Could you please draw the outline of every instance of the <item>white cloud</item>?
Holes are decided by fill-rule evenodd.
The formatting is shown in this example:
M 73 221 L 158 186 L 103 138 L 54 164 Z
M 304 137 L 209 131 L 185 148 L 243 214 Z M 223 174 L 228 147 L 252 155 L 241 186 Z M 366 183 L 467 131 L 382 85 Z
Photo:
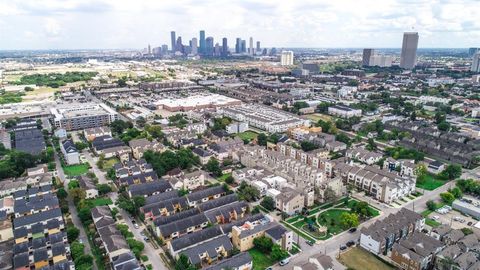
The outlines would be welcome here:
M 173 1 L 139 0 L 0 0 L 0 15 L 6 26 L 2 27 L 0 49 L 49 48 L 140 48 L 149 43 L 153 45 L 170 44 L 169 31 L 174 30 L 183 37 L 184 44 L 202 29 L 217 42 L 223 37 L 228 37 L 230 47 L 234 46 L 235 37 L 247 38 L 252 36 L 266 46 L 287 47 L 395 47 L 401 46 L 402 32 L 414 29 L 420 33 L 420 46 L 433 47 L 460 47 L 479 46 L 480 40 L 480 21 L 477 14 L 480 7 L 480 2 L 476 0 L 307 0 L 300 1 L 256 0 L 179 0 Z M 34 33 L 21 35 L 17 33 Z

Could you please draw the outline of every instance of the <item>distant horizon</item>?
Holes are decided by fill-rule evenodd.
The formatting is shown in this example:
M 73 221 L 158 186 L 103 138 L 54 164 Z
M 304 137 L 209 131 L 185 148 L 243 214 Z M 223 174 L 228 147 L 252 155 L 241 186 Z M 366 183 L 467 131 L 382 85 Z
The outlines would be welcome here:
M 70 49 L 77 50 L 95 48 L 128 48 L 141 49 L 150 44 L 154 47 L 166 44 L 171 48 L 170 31 L 175 31 L 177 36 L 181 36 L 185 45 L 193 37 L 199 38 L 199 30 L 205 30 L 207 37 L 212 36 L 217 43 L 224 37 L 228 37 L 230 49 L 234 47 L 236 36 L 246 40 L 252 37 L 256 41 L 261 41 L 261 47 L 294 48 L 394 48 L 401 47 L 403 32 L 419 32 L 419 48 L 459 48 L 480 47 L 480 23 L 477 12 L 480 8 L 480 2 L 475 0 L 417 0 L 386 0 L 382 1 L 368 0 L 357 1 L 353 0 L 312 0 L 281 2 L 274 0 L 204 0 L 200 2 L 192 0 L 166 1 L 139 0 L 135 1 L 123 0 L 0 0 L 0 29 L 1 37 L 0 50 L 61 50 Z

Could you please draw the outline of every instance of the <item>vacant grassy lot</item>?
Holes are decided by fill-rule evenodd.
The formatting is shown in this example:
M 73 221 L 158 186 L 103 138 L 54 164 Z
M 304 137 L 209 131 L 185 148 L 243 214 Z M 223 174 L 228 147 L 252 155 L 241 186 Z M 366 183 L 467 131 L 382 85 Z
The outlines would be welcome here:
M 252 257 L 253 265 L 253 269 L 256 270 L 263 270 L 272 265 L 276 262 L 267 255 L 255 248 L 253 248 L 248 251 L 249 253 Z
M 237 136 L 241 138 L 241 139 L 245 141 L 246 140 L 251 141 L 257 138 L 258 134 L 258 133 L 251 131 L 244 131 L 246 132 L 239 133 L 234 136 Z
M 115 158 L 105 159 L 103 162 L 103 169 L 101 170 L 107 171 L 115 165 L 115 164 L 120 162 L 120 160 L 119 159 L 114 157 Z
M 72 177 L 79 176 L 87 173 L 89 169 L 89 164 L 85 163 L 83 164 L 71 165 L 63 167 L 64 172 L 67 176 Z
M 380 260 L 370 253 L 359 247 L 355 247 L 340 255 L 339 261 L 343 264 L 351 269 L 360 270 L 368 269 L 369 270 L 391 270 L 396 269 Z
M 417 179 L 416 186 L 416 187 L 421 188 L 427 190 L 433 190 L 445 184 L 447 181 L 439 179 L 439 178 L 434 175 L 430 174 L 425 174 Z
M 332 117 L 324 114 L 316 113 L 314 114 L 310 114 L 306 116 L 306 117 L 314 122 L 318 122 L 318 120 L 329 121 L 333 120 L 332 119 Z
M 101 198 L 92 199 L 91 201 L 93 206 L 103 206 L 113 204 L 112 200 L 110 198 L 106 197 L 103 197 Z
M 228 173 L 224 174 L 216 179 L 221 182 L 225 182 L 226 178 L 227 178 L 233 174 L 231 173 Z

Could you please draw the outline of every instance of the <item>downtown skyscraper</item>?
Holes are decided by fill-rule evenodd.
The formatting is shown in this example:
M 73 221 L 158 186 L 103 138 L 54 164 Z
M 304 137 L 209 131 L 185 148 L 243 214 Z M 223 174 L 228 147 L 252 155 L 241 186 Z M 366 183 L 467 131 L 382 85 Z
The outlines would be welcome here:
M 417 32 L 405 32 L 403 38 L 403 39 L 400 62 L 400 67 L 406 69 L 413 69 L 415 66 L 417 62 L 417 56 L 416 54 L 418 46 L 419 36 Z
M 227 56 L 228 54 L 228 41 L 226 37 L 225 36 L 222 40 L 222 46 L 221 55 L 223 56 Z
M 204 30 L 200 30 L 199 45 L 199 53 L 201 54 L 205 53 L 206 49 L 206 43 L 205 32 Z
M 175 31 L 171 31 L 171 51 L 173 52 L 177 51 L 175 50 L 176 46 L 176 35 Z

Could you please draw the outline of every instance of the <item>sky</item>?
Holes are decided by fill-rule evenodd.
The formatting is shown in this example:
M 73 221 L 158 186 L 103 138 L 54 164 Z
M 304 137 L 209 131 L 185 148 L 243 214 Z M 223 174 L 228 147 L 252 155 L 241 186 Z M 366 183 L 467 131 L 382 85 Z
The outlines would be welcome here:
M 221 38 L 228 37 L 230 48 L 234 47 L 235 38 L 240 37 L 248 41 L 249 37 L 261 41 L 262 47 L 323 48 L 400 48 L 402 41 L 402 33 L 406 31 L 418 31 L 420 36 L 419 48 L 457 48 L 480 47 L 480 0 L 247 0 L 243 1 L 227 0 L 46 0 L 0 0 L 0 50 L 48 49 L 141 49 L 150 44 L 155 47 L 165 44 L 170 45 L 170 31 L 174 30 L 181 37 L 185 45 L 193 36 L 198 38 L 199 30 L 205 30 L 207 37 L 212 36 L 216 42 L 221 43 Z

